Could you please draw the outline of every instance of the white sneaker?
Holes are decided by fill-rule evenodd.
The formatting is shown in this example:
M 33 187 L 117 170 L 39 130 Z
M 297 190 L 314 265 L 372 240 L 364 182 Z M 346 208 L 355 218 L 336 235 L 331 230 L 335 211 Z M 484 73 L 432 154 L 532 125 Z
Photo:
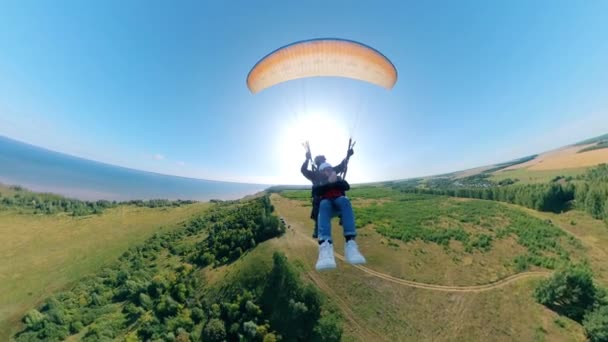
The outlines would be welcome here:
M 319 255 L 318 260 L 316 264 L 316 269 L 319 271 L 328 269 L 332 269 L 336 268 L 336 261 L 335 263 L 333 244 L 326 241 L 319 246 Z
M 366 263 L 366 259 L 364 257 L 359 251 L 357 244 L 354 240 L 349 240 L 345 245 L 345 257 L 347 262 L 351 264 L 362 264 Z

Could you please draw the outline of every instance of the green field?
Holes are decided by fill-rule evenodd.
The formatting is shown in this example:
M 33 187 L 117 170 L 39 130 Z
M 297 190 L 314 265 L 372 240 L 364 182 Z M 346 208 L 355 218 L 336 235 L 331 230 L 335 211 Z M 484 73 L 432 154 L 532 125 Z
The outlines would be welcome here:
M 401 193 L 389 188 L 375 187 L 362 187 L 349 192 L 355 209 L 356 223 L 362 235 L 361 243 L 374 250 L 369 256 L 370 260 L 377 263 L 378 269 L 398 277 L 437 284 L 458 285 L 482 284 L 498 280 L 521 271 L 540 269 L 554 269 L 572 262 L 584 260 L 584 251 L 580 241 L 549 222 L 539 219 L 516 207 L 509 207 L 500 202 L 451 198 L 442 196 Z M 307 204 L 304 192 L 291 191 L 285 194 L 287 198 L 299 200 L 303 204 Z M 403 259 L 398 263 L 392 262 L 395 258 Z
M 556 177 L 560 176 L 569 177 L 569 176 L 574 177 L 585 174 L 585 172 L 590 168 L 577 168 L 558 170 L 530 170 L 523 168 L 501 171 L 491 174 L 490 180 L 497 182 L 507 179 L 519 179 L 518 184 L 526 184 L 547 183 Z

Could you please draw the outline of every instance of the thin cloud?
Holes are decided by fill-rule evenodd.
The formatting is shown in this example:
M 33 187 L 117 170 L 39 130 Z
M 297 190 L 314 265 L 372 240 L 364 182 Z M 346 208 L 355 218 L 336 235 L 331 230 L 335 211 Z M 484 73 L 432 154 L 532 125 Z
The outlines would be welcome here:
M 181 166 L 185 166 L 185 162 L 181 161 L 179 161 L 178 160 L 177 165 Z
M 153 158 L 157 160 L 161 160 L 165 159 L 165 156 L 161 154 L 156 154 L 152 157 L 155 157 Z

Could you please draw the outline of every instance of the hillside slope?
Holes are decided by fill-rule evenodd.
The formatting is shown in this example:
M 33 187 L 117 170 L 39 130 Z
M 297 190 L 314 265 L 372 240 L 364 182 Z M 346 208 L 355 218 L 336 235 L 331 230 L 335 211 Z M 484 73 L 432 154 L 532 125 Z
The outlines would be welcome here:
M 368 258 L 368 264 L 363 267 L 354 267 L 339 261 L 337 270 L 319 273 L 314 270 L 318 249 L 310 240 L 311 222 L 308 217 L 309 209 L 305 202 L 274 196 L 273 200 L 279 214 L 285 217 L 290 226 L 285 236 L 275 242 L 291 258 L 301 261 L 302 268 L 309 278 L 340 307 L 349 323 L 345 323 L 345 333 L 351 340 L 413 340 L 460 341 L 483 340 L 519 340 L 580 341 L 585 340 L 581 327 L 577 323 L 559 316 L 536 303 L 531 295 L 535 285 L 546 273 L 524 273 L 514 279 L 507 278 L 494 284 L 480 286 L 475 284 L 456 286 L 446 284 L 417 281 L 419 274 L 415 271 L 397 276 L 389 274 L 394 265 L 405 264 L 416 261 L 408 258 L 407 250 L 421 248 L 415 243 L 396 247 L 369 244 L 369 240 L 374 240 L 371 227 L 361 228 L 359 240 L 362 250 Z M 334 233 L 337 253 L 341 253 L 342 245 L 339 228 L 334 221 Z M 442 274 L 449 270 L 450 264 L 436 264 L 433 273 Z M 439 257 L 442 251 L 434 251 L 432 244 L 426 244 L 429 258 Z M 385 251 L 399 248 L 388 256 Z M 441 279 L 437 275 L 428 278 Z

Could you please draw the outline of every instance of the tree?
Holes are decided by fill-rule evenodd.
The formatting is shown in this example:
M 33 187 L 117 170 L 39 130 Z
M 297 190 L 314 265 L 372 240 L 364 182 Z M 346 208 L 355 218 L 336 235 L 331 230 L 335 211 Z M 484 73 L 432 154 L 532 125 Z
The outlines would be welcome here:
M 311 287 L 301 287 L 296 271 L 291 268 L 283 254 L 275 252 L 273 256 L 274 262 L 273 268 L 268 278 L 261 300 L 263 311 L 270 313 L 270 324 L 275 329 L 287 340 L 309 340 L 312 334 L 315 325 L 320 318 L 321 299 L 317 292 Z
M 28 329 L 34 330 L 38 330 L 42 328 L 43 327 L 43 323 L 46 319 L 46 316 L 35 309 L 31 309 L 33 310 L 28 311 L 26 315 L 24 316 L 23 321 L 26 325 Z
M 256 323 L 252 321 L 248 321 L 243 323 L 243 330 L 245 333 L 245 335 L 252 339 L 252 340 L 256 338 L 257 332 L 257 327 L 258 327 Z
M 168 331 L 174 332 L 179 334 L 177 331 L 181 329 L 185 331 L 189 331 L 193 329 L 194 323 L 191 317 L 191 311 L 186 308 L 181 311 L 177 316 L 169 318 L 165 321 L 165 325 Z
M 600 190 L 594 187 L 589 190 L 586 197 L 585 202 L 585 207 L 588 212 L 595 218 L 602 218 L 603 212 L 603 203 L 604 199 L 602 197 Z
M 139 298 L 138 297 L 140 306 L 147 310 L 148 310 L 152 309 L 153 305 L 154 304 L 152 299 L 148 295 L 144 293 L 140 293 Z
M 330 342 L 337 341 L 335 342 L 341 341 L 342 333 L 343 333 L 339 318 L 334 314 L 327 314 L 320 318 L 314 329 L 314 334 L 315 340 L 320 341 L 325 341 Z
M 553 310 L 570 318 L 580 322 L 583 318 L 586 312 L 591 309 L 595 301 L 595 297 L 596 290 L 593 283 L 591 271 L 584 267 L 576 266 L 560 270 L 555 273 L 553 277 L 541 283 L 535 291 L 534 295 L 537 301 Z
M 273 333 L 269 333 L 264 336 L 263 342 L 276 342 L 278 340 L 275 334 Z
M 583 321 L 583 325 L 586 333 L 588 337 L 591 342 L 597 342 L 608 341 L 608 306 L 602 306 L 592 311 L 586 315 Z
M 215 318 L 211 318 L 203 330 L 203 341 L 209 341 L 216 342 L 224 341 L 226 337 L 226 331 L 224 323 L 221 319 Z
M 191 315 L 194 323 L 198 324 L 199 323 L 205 319 L 205 315 L 204 311 L 200 308 L 198 307 L 196 307 L 192 309 L 192 313 Z

